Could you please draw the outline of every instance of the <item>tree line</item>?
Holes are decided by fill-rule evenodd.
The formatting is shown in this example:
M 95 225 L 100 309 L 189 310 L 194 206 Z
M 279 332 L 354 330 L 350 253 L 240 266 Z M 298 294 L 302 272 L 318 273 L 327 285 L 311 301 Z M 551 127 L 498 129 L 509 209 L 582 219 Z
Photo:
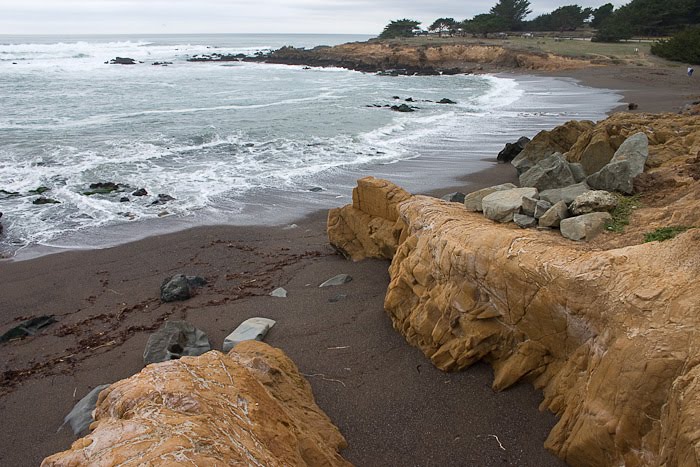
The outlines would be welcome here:
M 587 24 L 597 30 L 594 40 L 609 42 L 613 42 L 637 36 L 665 37 L 678 33 L 688 34 L 686 30 L 697 28 L 700 23 L 700 0 L 633 0 L 629 3 L 616 9 L 613 4 L 607 3 L 597 8 L 584 8 L 575 4 L 562 6 L 549 13 L 540 15 L 531 20 L 525 20 L 531 12 L 529 0 L 499 0 L 487 13 L 479 14 L 470 19 L 457 21 L 453 18 L 437 18 L 427 29 L 440 35 L 446 34 L 453 35 L 459 34 L 486 35 L 490 33 L 513 31 L 572 31 Z M 381 33 L 380 38 L 409 37 L 421 32 L 420 22 L 408 18 L 390 22 Z

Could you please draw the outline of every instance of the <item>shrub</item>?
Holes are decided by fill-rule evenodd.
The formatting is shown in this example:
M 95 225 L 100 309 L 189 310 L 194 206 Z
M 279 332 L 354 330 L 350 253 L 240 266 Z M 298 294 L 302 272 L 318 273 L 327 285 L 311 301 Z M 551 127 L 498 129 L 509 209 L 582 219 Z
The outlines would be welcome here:
M 617 194 L 618 200 L 618 205 L 611 213 L 612 219 L 606 223 L 606 229 L 613 232 L 619 233 L 623 232 L 625 227 L 629 224 L 629 218 L 634 210 L 641 206 L 637 196 L 625 196 Z
M 687 226 L 672 226 L 659 228 L 651 232 L 646 233 L 644 237 L 644 242 L 660 241 L 664 241 L 673 238 L 679 234 L 691 228 Z
M 700 63 L 700 27 L 692 27 L 684 30 L 678 33 L 668 40 L 662 40 L 652 45 L 651 52 L 656 55 L 671 60 L 680 61 L 695 64 Z

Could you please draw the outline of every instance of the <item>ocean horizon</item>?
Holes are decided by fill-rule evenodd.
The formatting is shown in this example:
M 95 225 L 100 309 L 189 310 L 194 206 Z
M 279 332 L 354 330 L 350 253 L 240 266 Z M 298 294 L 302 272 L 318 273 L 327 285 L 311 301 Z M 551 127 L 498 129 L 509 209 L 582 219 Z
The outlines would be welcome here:
M 254 55 L 287 45 L 306 48 L 369 39 L 363 35 L 285 34 L 130 35 L 0 36 L 0 96 L 4 103 L 0 123 L 0 206 L 5 230 L 0 249 L 6 255 L 31 256 L 50 249 L 101 248 L 159 233 L 203 225 L 283 225 L 313 211 L 347 203 L 355 179 L 368 175 L 388 178 L 415 193 L 458 184 L 457 177 L 488 168 L 504 144 L 572 119 L 600 119 L 620 101 L 615 92 L 583 87 L 571 80 L 511 75 L 382 76 L 335 68 L 312 68 L 244 62 L 192 62 L 187 59 L 212 53 Z M 114 183 L 120 187 L 115 192 L 89 194 L 97 183 Z M 417 108 L 411 113 L 392 112 L 388 106 L 405 102 Z M 117 57 L 134 58 L 136 65 L 114 65 L 107 62 Z M 444 97 L 457 104 L 437 104 Z M 33 204 L 40 198 L 52 200 L 46 204 Z

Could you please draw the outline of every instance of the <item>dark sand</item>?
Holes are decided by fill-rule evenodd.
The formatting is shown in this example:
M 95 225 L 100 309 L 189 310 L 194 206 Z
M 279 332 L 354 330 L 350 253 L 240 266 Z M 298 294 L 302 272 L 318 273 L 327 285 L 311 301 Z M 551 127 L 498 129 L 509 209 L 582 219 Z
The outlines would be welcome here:
M 462 373 L 448 374 L 436 370 L 418 350 L 409 346 L 393 328 L 382 307 L 388 280 L 387 261 L 369 260 L 358 263 L 348 262 L 331 250 L 325 234 L 325 213 L 318 213 L 298 222 L 297 228 L 269 227 L 206 227 L 150 238 L 109 249 L 61 253 L 21 262 L 0 262 L 0 334 L 26 318 L 52 313 L 59 321 L 39 335 L 2 345 L 0 388 L 0 466 L 37 465 L 46 455 L 66 449 L 76 438 L 68 428 L 58 430 L 73 405 L 93 387 L 133 375 L 143 367 L 142 353 L 149 334 L 167 319 L 185 319 L 207 333 L 214 348 L 220 348 L 224 337 L 247 317 L 262 316 L 278 320 L 265 341 L 284 350 L 309 377 L 318 403 L 345 434 L 350 446 L 343 454 L 358 466 L 415 466 L 480 465 L 554 466 L 563 464 L 543 448 L 544 440 L 556 420 L 552 414 L 537 411 L 542 396 L 526 383 L 497 394 L 491 390 L 492 372 L 486 365 L 477 365 Z M 598 68 L 565 74 L 591 85 L 623 90 L 629 101 L 638 102 L 642 111 L 674 111 L 695 92 L 687 82 L 674 85 L 667 75 L 645 75 L 638 79 L 629 79 L 622 68 Z M 194 299 L 174 304 L 161 304 L 157 296 L 162 279 L 178 272 L 205 276 L 210 282 Z M 512 180 L 511 166 L 495 165 L 493 169 L 465 177 L 462 192 Z M 355 280 L 343 286 L 319 289 L 319 283 L 339 273 L 349 273 Z M 266 295 L 280 285 L 290 292 L 286 300 Z M 435 194 L 454 191 L 452 186 Z
M 584 85 L 599 88 L 614 89 L 623 94 L 625 102 L 615 111 L 627 111 L 628 103 L 635 103 L 639 107 L 633 113 L 642 113 L 677 112 L 687 103 L 700 100 L 700 77 L 696 76 L 689 78 L 686 74 L 687 66 L 657 59 L 659 65 L 655 68 L 632 66 L 623 66 L 595 67 L 578 70 L 570 70 L 546 73 L 547 76 L 574 78 Z

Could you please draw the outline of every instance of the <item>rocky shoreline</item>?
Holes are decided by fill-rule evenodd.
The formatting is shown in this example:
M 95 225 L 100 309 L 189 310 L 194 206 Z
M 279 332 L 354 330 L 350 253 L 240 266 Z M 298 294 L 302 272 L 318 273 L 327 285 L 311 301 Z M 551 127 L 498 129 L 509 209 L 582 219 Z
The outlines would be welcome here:
M 389 182 L 369 177 L 358 181 L 352 204 L 328 213 L 329 241 L 351 259 L 391 258 L 390 281 L 384 304 L 396 330 L 444 371 L 462 370 L 483 359 L 494 367 L 493 389 L 500 392 L 523 378 L 545 393 L 541 408 L 550 410 L 560 418 L 544 445 L 571 466 L 660 465 L 700 465 L 700 436 L 698 432 L 700 385 L 697 322 L 700 312 L 693 292 L 700 287 L 699 232 L 700 175 L 696 172 L 700 150 L 700 116 L 617 114 L 574 137 L 566 153 L 556 158 L 598 167 L 605 152 L 611 165 L 632 159 L 607 154 L 620 132 L 631 135 L 621 141 L 651 140 L 651 158 L 646 161 L 644 173 L 633 177 L 641 204 L 629 217 L 630 232 L 605 233 L 600 224 L 595 231 L 606 239 L 597 243 L 575 242 L 556 237 L 549 228 L 537 231 L 504 225 L 508 219 L 487 213 L 486 200 L 491 204 L 509 204 L 495 197 L 510 193 L 519 200 L 508 210 L 510 219 L 524 207 L 528 188 L 500 187 L 483 199 L 485 219 L 471 206 L 482 197 L 468 194 L 463 205 L 423 196 L 413 196 Z M 553 135 L 566 133 L 579 122 L 572 123 L 539 135 L 520 153 L 544 162 L 559 146 Z M 660 231 L 676 233 L 663 237 Z
M 344 44 L 332 47 L 321 46 L 310 49 L 284 47 L 268 53 L 242 59 L 246 61 L 272 63 L 279 64 L 345 68 L 357 71 L 398 75 L 443 75 L 523 70 L 548 70 L 575 69 L 593 65 L 590 60 L 563 57 L 541 52 L 515 50 L 503 46 L 482 44 L 443 44 L 418 46 L 389 41 L 368 41 L 368 42 Z
M 569 465 L 699 465 L 696 400 L 700 399 L 696 327 L 700 311 L 691 291 L 698 289 L 699 261 L 700 189 L 699 152 L 700 116 L 617 114 L 597 124 L 575 121 L 536 135 L 511 162 L 518 167 L 527 158 L 529 171 L 552 158 L 598 171 L 621 161 L 636 167 L 641 152 L 642 174 L 624 172 L 624 179 L 642 202 L 628 223 L 646 229 L 684 224 L 686 228 L 669 237 L 642 241 L 636 228 L 627 233 L 599 230 L 577 242 L 558 236 L 549 228 L 534 230 L 508 223 L 526 204 L 521 190 L 538 188 L 500 188 L 483 197 L 484 190 L 470 193 L 458 202 L 411 194 L 389 182 L 368 177 L 358 181 L 351 204 L 328 213 L 328 237 L 332 246 L 351 260 L 390 259 L 389 282 L 383 305 L 396 330 L 442 371 L 458 371 L 484 360 L 494 368 L 493 390 L 500 392 L 526 380 L 545 394 L 540 408 L 554 412 L 559 420 L 543 444 Z M 348 465 L 338 453 L 346 445 L 341 434 L 314 403 L 306 382 L 283 353 L 264 344 L 243 342 L 225 356 L 216 352 L 148 366 L 133 378 L 113 384 L 99 395 L 92 433 L 74 443 L 72 449 L 46 459 L 43 465 L 69 465 L 75 458 L 104 463 L 146 454 L 155 463 L 179 456 L 196 463 L 211 459 L 249 459 L 269 465 Z M 220 426 L 199 413 L 222 410 L 222 396 L 208 386 L 235 374 L 238 382 L 251 379 L 237 373 L 248 367 L 265 390 L 243 385 L 223 391 L 234 391 L 238 402 L 227 411 L 245 410 Z M 513 193 L 521 200 L 506 218 L 488 213 L 489 196 Z M 193 446 L 193 437 L 202 443 L 211 438 L 215 455 Z M 155 433 L 169 432 L 173 441 L 161 446 Z M 350 276 L 340 275 L 332 285 L 347 285 Z M 223 429 L 232 442 L 216 443 Z M 198 428 L 181 430 L 184 418 Z M 273 442 L 270 433 L 287 440 L 285 445 Z M 288 405 L 281 409 L 267 401 L 271 398 Z M 627 186 L 613 177 L 611 188 Z M 138 406 L 138 416 L 121 408 Z M 581 196 L 563 208 L 571 212 Z M 322 375 L 325 380 L 345 385 L 344 381 Z M 481 202 L 485 217 L 472 207 Z M 195 278 L 199 287 L 207 284 L 203 278 Z M 275 421 L 281 412 L 287 422 Z M 246 411 L 253 403 L 261 409 Z M 303 418 L 313 413 L 314 423 Z M 307 436 L 318 439 L 308 445 Z
M 559 152 L 569 166 L 591 162 L 581 154 L 613 156 L 627 137 L 643 131 L 650 143 L 645 173 L 633 179 L 643 205 L 634 211 L 623 234 L 603 232 L 585 243 L 569 241 L 555 232 L 496 223 L 456 203 L 408 193 L 387 181 L 361 180 L 351 206 L 329 213 L 328 228 L 331 244 L 354 258 L 384 258 L 349 263 L 333 253 L 322 233 L 324 222 L 315 219 L 289 230 L 210 228 L 153 238 L 105 251 L 74 252 L 22 263 L 4 264 L 0 276 L 7 287 L 2 303 L 4 323 L 26 320 L 25 309 L 56 317 L 60 324 L 26 339 L 7 342 L 8 364 L 3 368 L 2 403 L 8 443 L 22 447 L 21 453 L 0 452 L 0 461 L 12 465 L 65 449 L 75 438 L 55 431 L 77 399 L 102 383 L 125 378 L 100 394 L 93 434 L 76 442 L 72 450 L 46 460 L 47 465 L 63 465 L 92 454 L 108 464 L 113 455 L 133 455 L 127 435 L 120 451 L 113 449 L 115 436 L 136 426 L 149 441 L 151 459 L 166 462 L 184 455 L 203 462 L 209 459 L 201 448 L 223 459 L 265 460 L 265 464 L 356 465 L 428 463 L 444 465 L 562 465 L 540 448 L 547 432 L 546 448 L 571 465 L 698 465 L 698 443 L 697 305 L 691 292 L 698 289 L 698 228 L 688 228 L 670 241 L 643 243 L 644 233 L 659 226 L 699 226 L 698 116 L 619 114 L 578 132 Z M 144 367 L 141 355 L 149 334 L 170 319 L 186 319 L 209 331 L 211 341 L 222 342 L 234 323 L 262 312 L 279 322 L 267 340 L 297 362 L 298 369 L 280 352 L 259 343 L 236 348 L 227 356 L 217 352 Z M 173 304 L 154 297 L 162 276 L 186 269 L 203 275 L 208 283 L 186 302 Z M 339 292 L 310 286 L 342 270 L 356 277 Z M 527 412 L 539 397 L 518 381 L 530 382 L 545 395 L 542 405 L 560 418 Z M 475 365 L 468 373 L 441 373 L 401 343 L 402 338 L 419 349 L 438 369 L 457 370 Z M 250 403 L 260 404 L 260 432 L 251 431 Z M 220 391 L 232 374 L 247 385 Z M 485 188 L 504 181 L 502 172 L 472 189 Z M 383 68 L 405 62 L 383 57 L 372 65 Z M 153 432 L 170 432 L 173 442 L 160 445 Z M 533 147 L 552 145 L 556 138 L 539 137 Z M 478 364 L 481 360 L 493 366 L 496 378 Z M 223 427 L 216 423 L 221 411 L 228 414 Z M 284 285 L 285 296 L 270 295 Z M 175 375 L 169 385 L 163 375 Z

